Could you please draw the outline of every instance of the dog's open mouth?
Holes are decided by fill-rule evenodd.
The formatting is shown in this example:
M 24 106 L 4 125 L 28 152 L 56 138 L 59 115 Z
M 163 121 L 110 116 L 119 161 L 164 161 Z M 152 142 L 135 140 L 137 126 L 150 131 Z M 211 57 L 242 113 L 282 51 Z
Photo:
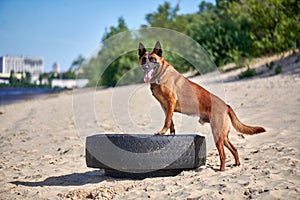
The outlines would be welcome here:
M 152 77 L 154 70 L 155 69 L 150 69 L 152 70 L 145 70 L 144 73 L 144 82 L 146 83 L 150 83 L 150 81 Z

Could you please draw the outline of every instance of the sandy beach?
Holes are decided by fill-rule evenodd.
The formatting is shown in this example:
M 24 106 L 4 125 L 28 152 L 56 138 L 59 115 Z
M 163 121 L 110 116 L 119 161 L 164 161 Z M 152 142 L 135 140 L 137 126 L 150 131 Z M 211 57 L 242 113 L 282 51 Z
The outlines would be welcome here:
M 153 133 L 162 127 L 164 116 L 159 104 L 152 96 L 148 85 L 144 84 L 97 90 L 86 90 L 74 94 L 70 91 L 37 99 L 0 107 L 0 154 L 0 199 L 125 199 L 215 199 L 300 199 L 300 66 L 299 53 L 283 57 L 281 55 L 257 61 L 251 64 L 260 75 L 245 79 L 238 79 L 238 75 L 246 68 L 218 74 L 224 83 L 217 83 L 213 80 L 214 74 L 209 74 L 192 78 L 193 81 L 216 91 L 229 104 L 233 107 L 240 120 L 246 124 L 253 125 L 260 125 L 266 128 L 266 133 L 251 136 L 238 134 L 232 127 L 230 134 L 230 139 L 239 151 L 241 166 L 234 167 L 234 158 L 226 148 L 227 159 L 225 172 L 216 171 L 219 167 L 219 157 L 216 149 L 212 144 L 208 144 L 207 164 L 198 169 L 189 171 L 184 171 L 175 177 L 167 177 L 147 178 L 143 180 L 117 179 L 105 176 L 101 170 L 86 167 L 85 156 L 84 138 L 97 132 L 108 133 Z M 174 118 L 175 126 L 178 134 L 191 133 L 197 133 L 206 136 L 210 142 L 212 135 L 208 124 L 203 126 L 197 123 L 198 119 L 177 114 Z M 95 104 L 94 109 L 95 119 L 90 119 L 89 112 L 84 113 L 84 101 L 87 101 L 90 95 L 95 96 Z M 272 60 L 276 60 L 274 67 L 281 65 L 282 69 L 281 73 L 275 75 L 274 69 L 270 70 L 264 65 Z M 78 100 L 74 105 L 74 99 L 82 99 L 82 105 Z M 130 122 L 127 115 L 121 113 L 126 112 L 130 117 Z M 74 113 L 74 106 L 78 108 Z

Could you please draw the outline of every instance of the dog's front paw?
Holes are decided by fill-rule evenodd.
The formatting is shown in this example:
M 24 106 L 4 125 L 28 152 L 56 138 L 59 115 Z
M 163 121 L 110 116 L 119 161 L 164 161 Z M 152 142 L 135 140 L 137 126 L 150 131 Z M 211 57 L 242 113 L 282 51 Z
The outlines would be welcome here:
M 159 131 L 154 134 L 155 135 L 164 135 L 165 133 L 166 132 Z

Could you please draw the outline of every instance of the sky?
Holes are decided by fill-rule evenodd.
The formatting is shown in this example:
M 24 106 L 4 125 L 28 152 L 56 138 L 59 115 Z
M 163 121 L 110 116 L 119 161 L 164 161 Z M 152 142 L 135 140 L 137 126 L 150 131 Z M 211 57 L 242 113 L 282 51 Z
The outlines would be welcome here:
M 100 42 L 106 28 L 113 26 L 117 26 L 119 17 L 123 17 L 127 25 L 131 30 L 140 28 L 141 24 L 147 24 L 145 18 L 146 14 L 157 11 L 158 6 L 163 4 L 166 0 L 64 0 L 0 0 L 0 56 L 23 56 L 44 58 L 45 72 L 51 71 L 53 63 L 57 62 L 60 66 L 62 71 L 68 70 L 74 60 L 80 55 L 87 58 L 91 52 Z M 180 1 L 180 14 L 193 13 L 197 11 L 201 0 L 168 0 L 173 7 Z M 207 0 L 211 3 L 215 0 Z

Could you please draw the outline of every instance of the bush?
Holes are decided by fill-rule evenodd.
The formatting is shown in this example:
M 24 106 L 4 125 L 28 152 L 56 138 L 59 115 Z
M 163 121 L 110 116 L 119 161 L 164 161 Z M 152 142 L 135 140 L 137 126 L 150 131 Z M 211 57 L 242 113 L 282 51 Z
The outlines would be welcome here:
M 266 64 L 266 67 L 270 70 L 272 70 L 274 66 L 275 63 L 273 61 L 271 62 Z
M 282 67 L 283 66 L 279 65 L 275 68 L 275 75 L 277 75 L 281 73 L 282 71 Z
M 251 69 L 248 65 L 247 68 L 247 70 L 241 73 L 239 76 L 240 79 L 252 77 L 256 75 L 256 73 L 255 69 Z

